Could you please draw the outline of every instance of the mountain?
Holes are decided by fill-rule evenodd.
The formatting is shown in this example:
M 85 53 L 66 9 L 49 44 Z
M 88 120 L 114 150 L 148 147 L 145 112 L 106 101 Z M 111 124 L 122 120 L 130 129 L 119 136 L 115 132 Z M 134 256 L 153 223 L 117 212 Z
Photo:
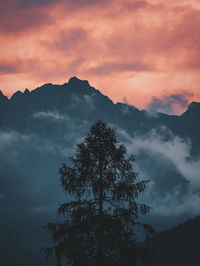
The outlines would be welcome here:
M 56 210 L 61 202 L 65 202 L 67 197 L 61 189 L 58 171 L 63 162 L 69 163 L 68 157 L 73 154 L 75 146 L 88 133 L 89 129 L 94 122 L 100 119 L 113 127 L 118 137 L 126 146 L 129 153 L 134 155 L 137 163 L 135 167 L 143 179 L 150 179 L 150 185 L 140 200 L 152 206 L 151 214 L 142 218 L 145 222 L 151 223 L 157 230 L 164 230 L 198 214 L 200 210 L 200 180 L 199 176 L 200 162 L 200 127 L 199 123 L 200 111 L 200 103 L 191 103 L 183 114 L 179 116 L 163 114 L 163 113 L 152 114 L 145 110 L 140 110 L 130 105 L 123 103 L 114 103 L 107 97 L 90 85 L 87 81 L 72 77 L 68 82 L 61 85 L 55 85 L 48 83 L 31 91 L 27 89 L 23 92 L 18 91 L 9 99 L 0 91 L 0 207 L 1 214 L 0 227 L 1 242 L 0 247 L 0 265 L 15 265 L 26 266 L 29 255 L 22 257 L 23 253 L 29 254 L 33 259 L 29 262 L 30 266 L 37 264 L 45 265 L 44 261 L 39 254 L 40 247 L 47 245 L 50 240 L 49 235 L 42 228 L 47 222 L 56 220 Z M 14 255 L 9 257 L 10 252 L 9 247 L 15 250 Z
M 34 114 L 41 112 L 53 112 L 65 114 L 76 120 L 85 120 L 91 123 L 99 119 L 116 125 L 128 131 L 129 134 L 145 135 L 153 129 L 155 129 L 159 132 L 164 127 L 168 128 L 168 132 L 162 131 L 163 138 L 170 139 L 170 135 L 169 130 L 173 134 L 179 136 L 185 140 L 190 138 L 192 146 L 191 147 L 191 152 L 196 155 L 198 155 L 200 150 L 200 140 L 199 138 L 200 126 L 198 122 L 200 113 L 200 103 L 191 103 L 189 106 L 187 111 L 180 116 L 169 115 L 161 113 L 153 115 L 144 110 L 141 111 L 134 107 L 127 104 L 121 103 L 114 104 L 110 99 L 102 94 L 97 90 L 89 85 L 88 81 L 72 77 L 68 82 L 62 85 L 54 85 L 49 83 L 37 88 L 30 92 L 27 88 L 23 93 L 19 91 L 13 94 L 9 101 L 1 92 L 0 95 L 0 103 L 1 115 L 0 113 L 1 128 L 10 128 L 24 132 L 28 130 L 28 126 L 32 130 L 37 131 L 36 120 L 32 119 Z M 49 132 L 48 125 L 45 131 Z
M 7 97 L 3 95 L 2 91 L 0 89 L 0 102 L 2 106 L 9 102 L 8 98 Z
M 200 217 L 196 217 L 195 219 L 190 219 L 186 222 L 175 227 L 169 230 L 161 232 L 154 237 L 151 245 L 153 248 L 153 266 L 161 266 L 159 265 L 168 266 L 186 266 L 190 265 L 195 266 L 199 266 L 200 264 L 199 250 L 200 228 Z

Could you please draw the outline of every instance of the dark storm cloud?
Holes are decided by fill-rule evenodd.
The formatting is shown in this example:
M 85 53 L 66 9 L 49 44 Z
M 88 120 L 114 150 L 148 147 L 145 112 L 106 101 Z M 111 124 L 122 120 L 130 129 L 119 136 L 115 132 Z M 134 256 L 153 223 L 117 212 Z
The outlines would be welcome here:
M 189 97 L 193 96 L 192 95 L 191 93 L 185 92 L 181 94 L 172 94 L 161 98 L 153 97 L 152 102 L 148 105 L 147 109 L 152 113 L 159 112 L 170 114 L 175 114 L 177 109 L 179 108 L 183 109 L 187 107 L 189 103 Z

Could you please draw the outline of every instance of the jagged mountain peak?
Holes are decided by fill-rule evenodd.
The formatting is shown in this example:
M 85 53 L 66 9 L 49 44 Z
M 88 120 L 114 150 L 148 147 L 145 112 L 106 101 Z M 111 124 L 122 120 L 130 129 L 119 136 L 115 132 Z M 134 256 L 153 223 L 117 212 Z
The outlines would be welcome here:
M 0 98 L 6 97 L 0 89 Z
M 199 115 L 200 113 L 200 102 L 193 102 L 191 103 L 190 103 L 187 109 L 182 115 L 183 117 L 188 116 Z
M 29 89 L 27 87 L 24 91 L 25 96 L 26 95 L 29 95 L 30 93 Z
M 11 97 L 10 100 L 12 101 L 22 96 L 24 94 L 20 91 L 16 91 Z
M 0 89 L 0 100 L 1 104 L 3 102 L 8 102 L 9 101 L 7 97 L 7 95 L 6 97 Z
M 67 106 L 68 101 L 72 100 L 74 94 L 81 99 L 83 98 L 84 101 L 89 101 L 89 97 L 88 99 L 84 98 L 88 95 L 92 97 L 91 99 L 96 106 L 98 104 L 104 106 L 103 109 L 107 108 L 109 104 L 113 104 L 112 100 L 103 94 L 98 90 L 91 86 L 87 80 L 82 80 L 75 76 L 72 76 L 68 81 L 68 82 L 61 85 L 57 84 L 47 83 L 31 91 L 31 92 L 27 89 L 24 90 L 24 92 L 18 91 L 14 93 L 10 99 L 11 102 L 19 106 L 23 104 L 23 105 L 31 101 L 34 106 L 38 105 L 42 108 L 50 108 L 53 106 L 59 108 L 59 106 Z M 114 103 L 115 109 L 114 113 L 117 110 L 129 116 L 133 113 L 136 114 L 144 114 L 148 112 L 142 112 L 137 108 L 131 105 L 124 103 L 119 102 L 115 104 Z M 184 119 L 198 115 L 199 115 L 200 111 L 200 102 L 192 102 L 188 107 L 187 111 L 181 115 Z M 9 101 L 7 97 L 3 95 L 2 91 L 0 91 L 0 98 L 1 102 Z M 161 116 L 163 118 L 169 115 L 163 114 L 157 114 L 157 118 Z
M 80 87 L 84 86 L 88 86 L 86 87 L 90 86 L 88 81 L 86 80 L 82 80 L 78 78 L 75 76 L 74 76 L 70 78 L 67 84 L 70 86 L 82 86 Z
M 188 109 L 189 110 L 194 109 L 192 110 L 196 109 L 200 109 L 200 102 L 193 102 L 189 104 Z

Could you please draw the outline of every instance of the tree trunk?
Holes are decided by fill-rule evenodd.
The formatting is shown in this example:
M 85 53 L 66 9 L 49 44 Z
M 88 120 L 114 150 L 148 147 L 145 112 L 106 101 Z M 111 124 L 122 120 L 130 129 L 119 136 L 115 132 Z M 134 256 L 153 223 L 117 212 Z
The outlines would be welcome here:
M 102 165 L 100 161 L 99 168 L 100 166 L 99 173 L 99 208 L 98 212 L 99 216 L 99 222 L 98 235 L 99 233 L 98 239 L 99 243 L 98 244 L 97 264 L 98 266 L 102 266 L 103 264 L 103 223 L 103 203 L 103 180 L 102 169 Z

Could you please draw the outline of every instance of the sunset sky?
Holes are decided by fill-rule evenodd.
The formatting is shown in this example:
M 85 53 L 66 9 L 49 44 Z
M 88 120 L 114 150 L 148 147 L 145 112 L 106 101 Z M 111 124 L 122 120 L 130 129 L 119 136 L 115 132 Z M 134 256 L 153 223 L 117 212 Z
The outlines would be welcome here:
M 16 0 L 0 0 L 0 88 L 6 96 L 10 96 L 17 90 L 24 91 L 25 87 L 31 90 L 45 83 L 56 83 L 61 84 L 68 81 L 71 76 L 76 76 L 81 79 L 89 80 L 90 84 L 108 96 L 115 102 L 119 101 L 128 103 L 140 108 L 153 108 L 157 106 L 169 113 L 181 113 L 191 101 L 200 101 L 200 0 L 151 0 L 145 1 L 127 0 Z

